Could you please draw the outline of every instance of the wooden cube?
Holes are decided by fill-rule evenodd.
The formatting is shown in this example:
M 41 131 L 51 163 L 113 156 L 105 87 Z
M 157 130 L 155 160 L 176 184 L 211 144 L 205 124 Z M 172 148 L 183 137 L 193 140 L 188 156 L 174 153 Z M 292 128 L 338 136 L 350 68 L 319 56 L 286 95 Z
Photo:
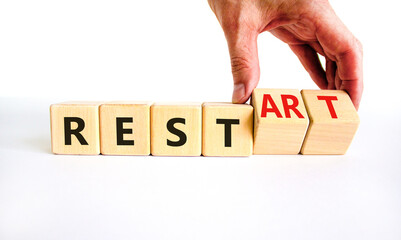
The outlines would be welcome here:
M 255 89 L 252 94 L 252 99 L 251 101 L 254 108 L 254 145 L 253 154 L 298 154 L 300 151 L 304 137 L 308 127 L 309 119 L 300 93 L 298 90 L 288 89 Z
M 100 102 L 64 102 L 66 103 L 55 104 L 51 105 L 50 109 L 51 121 L 51 128 L 52 150 L 54 154 L 81 154 L 94 155 L 100 153 L 99 134 L 99 110 Z
M 159 156 L 201 156 L 201 131 L 202 127 L 201 104 L 195 103 L 156 103 L 151 106 L 151 154 Z
M 203 103 L 203 115 L 202 146 L 202 154 L 205 156 L 248 156 L 252 155 L 253 143 L 253 107 L 247 104 L 215 103 Z
M 345 154 L 350 145 L 359 125 L 359 118 L 356 110 L 350 98 L 346 92 L 341 90 L 302 90 L 301 93 L 303 97 L 309 116 L 311 122 L 304 141 L 301 152 L 303 154 Z
M 108 155 L 150 155 L 150 103 L 146 102 L 111 102 L 100 105 L 100 139 L 101 153 Z

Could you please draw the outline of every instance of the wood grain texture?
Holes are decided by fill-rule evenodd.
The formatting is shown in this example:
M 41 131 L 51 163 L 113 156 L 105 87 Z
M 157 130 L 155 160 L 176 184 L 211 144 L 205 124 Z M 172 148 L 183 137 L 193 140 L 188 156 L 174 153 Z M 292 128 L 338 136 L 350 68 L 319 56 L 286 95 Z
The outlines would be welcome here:
M 158 156 L 201 156 L 201 132 L 202 126 L 201 107 L 201 103 L 156 103 L 151 106 L 151 154 Z M 174 146 L 168 145 L 168 141 L 173 142 L 177 144 L 181 144 L 182 138 L 176 134 L 178 132 L 185 135 L 186 140 L 184 144 L 179 146 Z M 174 129 L 175 134 L 168 130 L 167 126 L 169 121 Z M 174 121 L 177 119 L 184 120 L 185 123 Z
M 99 128 L 99 110 L 100 102 L 67 102 L 50 105 L 51 125 L 52 152 L 56 154 L 72 154 L 95 155 L 100 153 Z M 65 119 L 70 118 L 81 118 L 84 124 L 84 128 L 79 132 L 87 143 L 86 146 L 84 142 L 80 142 L 77 136 L 73 134 L 68 134 L 71 138 L 71 145 L 68 145 L 65 139 Z M 77 129 L 79 123 L 75 121 L 72 121 L 67 124 L 68 128 L 72 130 Z
M 345 154 L 358 128 L 360 121 L 356 110 L 351 100 L 346 92 L 341 90 L 302 90 L 301 93 L 303 97 L 309 116 L 311 122 L 306 135 L 301 151 L 302 154 Z M 324 98 L 325 96 L 337 98 L 329 101 L 317 99 L 319 96 Z M 328 102 L 331 102 L 334 112 L 330 111 Z
M 111 102 L 100 105 L 100 133 L 101 153 L 107 155 L 150 155 L 150 102 L 131 102 L 127 101 L 121 102 Z
M 252 155 L 253 143 L 253 107 L 247 104 L 215 103 L 203 103 L 203 119 L 202 142 L 202 154 L 205 156 L 248 156 Z
M 252 94 L 252 98 L 251 102 L 254 108 L 254 145 L 253 154 L 298 154 L 300 151 L 304 137 L 308 127 L 309 119 L 300 93 L 298 90 L 290 89 L 255 89 Z M 268 109 L 273 109 L 272 103 L 275 105 L 276 112 L 265 111 L 265 116 L 262 116 L 263 108 Z M 284 105 L 287 106 L 294 106 L 298 112 L 298 116 L 295 111 L 291 109 L 286 111 Z

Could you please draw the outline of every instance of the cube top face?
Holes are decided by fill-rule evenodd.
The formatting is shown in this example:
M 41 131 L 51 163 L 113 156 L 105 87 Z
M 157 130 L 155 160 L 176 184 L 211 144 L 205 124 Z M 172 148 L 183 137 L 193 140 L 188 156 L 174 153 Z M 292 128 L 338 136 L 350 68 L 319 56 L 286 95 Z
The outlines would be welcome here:
M 152 102 L 148 101 L 112 101 L 102 104 L 101 108 L 103 106 L 126 106 L 124 105 L 133 106 L 145 106 L 150 107 L 152 104 Z
M 105 102 L 99 101 L 68 101 L 59 103 L 55 104 L 52 104 L 50 107 L 50 108 L 55 107 L 65 106 L 80 107 L 87 107 L 91 106 L 98 107 Z
M 227 108 L 242 109 L 240 108 L 251 109 L 253 112 L 253 107 L 251 105 L 245 104 L 236 104 L 225 102 L 206 102 L 202 104 L 202 107 L 208 107 L 223 108 Z
M 305 107 L 303 103 L 302 97 L 299 90 L 293 89 L 255 89 L 252 94 L 252 105 L 254 108 L 255 121 L 262 123 L 277 124 L 289 123 L 296 124 L 304 124 L 309 122 L 307 112 Z
M 51 124 L 52 150 L 54 154 L 85 154 L 94 155 L 100 153 L 99 132 L 99 108 L 100 102 L 68 102 L 66 103 L 54 104 L 50 106 Z
M 195 102 L 156 102 L 152 104 L 152 108 L 161 107 L 173 107 L 177 108 L 181 107 L 185 108 L 186 107 L 201 107 L 201 103 Z
M 326 123 L 337 123 L 342 122 L 359 123 L 359 118 L 356 110 L 349 96 L 345 91 L 339 90 L 302 90 L 301 92 L 306 106 L 308 110 L 309 116 L 311 122 Z
M 202 104 L 202 108 L 213 109 L 225 110 L 228 111 L 230 113 L 235 115 L 237 112 L 238 111 L 244 111 L 249 112 L 249 111 L 253 112 L 253 108 L 251 105 L 245 104 L 236 104 L 225 102 L 206 102 Z
M 100 105 L 100 109 L 104 109 L 111 110 L 114 108 L 120 108 L 118 107 L 125 108 L 142 108 L 144 109 L 149 108 L 150 110 L 151 104 L 150 102 L 130 102 L 126 101 L 126 102 L 117 101 L 115 102 L 108 102 Z
M 248 156 L 252 155 L 253 143 L 253 107 L 249 105 L 245 104 L 219 103 L 203 103 L 203 127 L 202 134 L 203 132 L 202 154 L 205 156 Z
M 168 103 L 157 103 L 151 106 L 151 154 L 159 156 L 200 156 L 201 152 L 201 135 L 202 123 L 201 104 L 189 103 L 184 103 L 168 105 Z
M 100 136 L 101 146 L 101 153 L 108 155 L 150 155 L 150 103 L 146 102 L 122 102 L 112 102 L 100 105 L 100 128 L 101 132 Z

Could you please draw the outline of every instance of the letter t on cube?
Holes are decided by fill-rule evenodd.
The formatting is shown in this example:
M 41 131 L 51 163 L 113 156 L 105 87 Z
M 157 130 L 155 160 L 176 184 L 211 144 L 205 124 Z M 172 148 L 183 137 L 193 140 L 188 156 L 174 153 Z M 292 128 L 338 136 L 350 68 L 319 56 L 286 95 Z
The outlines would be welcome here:
M 249 105 L 245 104 L 217 103 L 203 103 L 203 135 L 202 154 L 205 156 L 248 156 L 252 154 L 253 142 L 253 107 Z
M 350 98 L 346 92 L 341 90 L 302 90 L 301 93 L 303 97 L 311 122 L 304 141 L 301 152 L 303 154 L 345 154 L 359 126 L 359 118 L 356 110 Z

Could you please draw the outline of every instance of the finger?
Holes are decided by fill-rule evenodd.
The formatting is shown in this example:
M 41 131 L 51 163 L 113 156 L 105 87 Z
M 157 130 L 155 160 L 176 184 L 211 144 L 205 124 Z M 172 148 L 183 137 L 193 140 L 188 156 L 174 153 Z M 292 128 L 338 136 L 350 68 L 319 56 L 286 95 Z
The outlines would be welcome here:
M 308 43 L 315 51 L 321 55 L 326 57 L 326 55 L 322 47 L 319 42 L 315 41 L 311 41 L 313 42 L 308 42 Z
M 357 111 L 359 108 L 359 107 L 363 90 L 363 83 L 362 81 L 358 81 L 342 80 L 341 85 L 339 89 L 342 90 L 346 91 L 349 95 Z
M 234 86 L 232 101 L 234 103 L 245 103 L 249 98 L 252 92 L 259 82 L 260 72 L 258 55 L 257 44 L 257 32 L 244 30 L 242 31 L 235 31 L 225 32 L 226 37 L 230 54 L 232 71 Z
M 337 88 L 347 91 L 356 109 L 358 109 L 363 91 L 363 60 L 362 46 L 360 43 L 345 26 L 335 14 L 331 9 L 330 12 L 323 13 L 318 23 L 316 36 L 326 52 L 334 56 L 337 67 L 336 73 L 338 77 Z
M 335 89 L 340 89 L 342 82 L 341 78 L 339 76 L 338 72 L 336 72 L 335 81 Z
M 338 74 L 339 78 L 341 79 L 341 83 L 338 89 L 347 91 L 355 107 L 358 110 L 363 90 L 363 80 L 362 57 L 362 51 L 358 41 L 354 46 L 350 48 L 350 50 L 337 56 Z
M 331 59 L 326 58 L 326 77 L 328 84 L 327 89 L 330 90 L 334 90 L 336 89 L 335 82 L 336 73 L 337 67 L 335 62 L 330 60 Z
M 328 84 L 327 81 L 325 72 L 322 67 L 321 63 L 316 52 L 313 48 L 308 45 L 289 45 L 291 49 L 297 56 L 301 62 L 305 69 L 309 74 L 313 80 L 318 86 L 319 88 L 323 89 L 327 89 Z

